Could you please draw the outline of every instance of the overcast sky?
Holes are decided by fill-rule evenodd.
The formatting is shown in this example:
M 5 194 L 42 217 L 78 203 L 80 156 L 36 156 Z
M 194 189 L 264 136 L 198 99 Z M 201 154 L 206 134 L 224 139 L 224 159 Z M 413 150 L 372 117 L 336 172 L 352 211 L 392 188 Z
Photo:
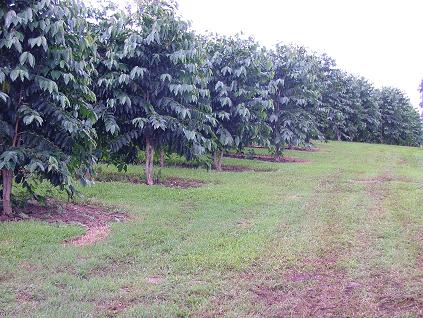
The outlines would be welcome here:
M 242 31 L 248 35 L 253 35 L 259 42 L 269 47 L 281 41 L 303 45 L 319 52 L 325 52 L 337 60 L 338 66 L 349 72 L 365 76 L 377 86 L 394 86 L 406 91 L 414 106 L 418 106 L 420 97 L 417 90 L 423 75 L 423 0 L 263 0 L 259 1 L 239 0 L 179 0 L 179 7 L 181 15 L 192 22 L 193 28 L 201 32 L 207 30 L 224 34 L 232 34 Z

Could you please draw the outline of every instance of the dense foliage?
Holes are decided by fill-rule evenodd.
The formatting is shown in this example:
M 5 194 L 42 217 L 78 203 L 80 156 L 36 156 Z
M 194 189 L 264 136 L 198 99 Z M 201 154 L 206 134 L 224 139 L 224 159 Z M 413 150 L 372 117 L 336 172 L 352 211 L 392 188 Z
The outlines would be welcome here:
M 202 135 L 210 133 L 210 125 L 214 122 L 210 108 L 205 101 L 207 94 L 205 76 L 201 69 L 202 61 L 202 51 L 197 49 L 194 34 L 188 30 L 187 23 L 176 17 L 172 6 L 160 6 L 146 2 L 142 7 L 142 14 L 135 14 L 130 17 L 119 13 L 101 22 L 99 38 L 99 61 L 97 67 L 99 74 L 96 87 L 99 99 L 99 109 L 104 120 L 104 132 L 116 135 L 106 146 L 110 147 L 111 157 L 115 160 L 127 162 L 133 160 L 140 148 L 146 151 L 146 179 L 148 185 L 153 183 L 152 167 L 154 150 L 166 149 L 192 157 L 203 153 L 210 148 L 210 141 Z M 101 134 L 108 141 L 109 136 Z
M 419 91 L 421 95 L 420 107 L 423 108 L 423 79 L 420 84 Z
M 382 119 L 380 131 L 381 135 L 381 142 L 389 144 L 410 145 L 419 145 L 423 142 L 422 137 L 422 133 L 421 120 L 419 115 L 411 104 L 408 98 L 399 90 L 395 88 L 390 88 L 386 87 L 379 91 L 379 105 Z
M 44 1 L 0 2 L 0 108 L 0 168 L 2 172 L 2 181 L 3 209 L 5 213 L 11 214 L 10 192 L 14 180 L 32 192 L 31 179 L 47 179 L 54 185 L 73 193 L 72 177 L 76 176 L 83 180 L 93 161 L 92 151 L 95 146 L 96 133 L 92 126 L 96 117 L 91 104 L 96 99 L 91 89 L 91 69 L 92 44 L 90 38 L 86 33 L 86 14 L 82 6 L 73 1 Z
M 269 112 L 269 116 L 268 120 L 272 129 L 271 145 L 274 147 L 276 159 L 278 160 L 284 147 L 290 145 L 308 145 L 313 137 L 318 139 L 321 135 L 317 125 L 316 114 L 318 113 L 320 92 L 319 87 L 318 76 L 320 71 L 319 64 L 319 60 L 314 56 L 310 54 L 302 47 L 298 47 L 279 45 L 269 54 L 273 63 L 274 75 L 272 80 L 269 85 L 269 92 L 272 98 L 273 104 L 273 109 Z
M 155 151 L 178 153 L 190 159 L 204 154 L 215 157 L 215 168 L 220 169 L 223 152 L 251 145 L 271 146 L 278 160 L 286 146 L 309 146 L 315 139 L 340 140 L 418 146 L 422 143 L 422 124 L 419 115 L 403 92 L 394 88 L 377 89 L 365 79 L 341 71 L 330 57 L 311 52 L 302 47 L 280 44 L 268 51 L 252 39 L 239 36 L 228 37 L 212 34 L 198 36 L 190 29 L 189 24 L 178 16 L 176 3 L 171 0 L 139 0 L 135 11 L 124 12 L 113 6 L 112 2 L 87 10 L 79 2 L 70 0 L 14 1 L 1 0 L 0 5 L 0 159 L 3 211 L 11 214 L 11 191 L 13 181 L 20 183 L 32 193 L 35 180 L 47 180 L 73 194 L 73 179 L 78 178 L 85 182 L 91 171 L 91 166 L 97 158 L 123 167 L 136 158 L 140 150 L 145 151 L 146 183 L 153 184 L 153 157 Z
M 214 125 L 214 165 L 217 170 L 221 170 L 221 161 L 223 152 L 233 148 L 240 150 L 246 145 L 254 143 L 266 143 L 266 133 L 270 130 L 266 122 L 267 113 L 272 107 L 268 97 L 267 84 L 271 78 L 271 63 L 257 43 L 251 39 L 243 39 L 238 36 L 234 37 L 224 37 L 213 35 L 204 41 L 208 57 L 209 74 L 208 79 L 209 101 L 218 125 Z

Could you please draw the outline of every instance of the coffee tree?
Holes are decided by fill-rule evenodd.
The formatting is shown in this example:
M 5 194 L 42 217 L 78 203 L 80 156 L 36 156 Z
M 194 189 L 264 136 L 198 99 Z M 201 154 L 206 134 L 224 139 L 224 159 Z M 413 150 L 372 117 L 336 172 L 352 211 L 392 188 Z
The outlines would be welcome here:
M 420 97 L 420 107 L 423 108 L 423 80 L 422 80 L 419 87 Z
M 210 35 L 203 42 L 208 54 L 208 65 L 209 69 L 208 88 L 210 92 L 210 104 L 217 122 L 213 132 L 214 160 L 214 169 L 222 170 L 222 158 L 224 152 L 234 148 L 241 149 L 247 144 L 256 143 L 266 143 L 270 129 L 266 123 L 267 111 L 272 105 L 268 95 L 267 86 L 271 76 L 271 64 L 265 53 L 252 38 L 245 39 L 240 36 L 229 37 Z
M 139 12 L 130 16 L 119 13 L 99 23 L 99 76 L 96 90 L 99 96 L 99 106 L 103 125 L 99 130 L 107 141 L 102 143 L 108 145 L 113 157 L 119 162 L 127 162 L 141 149 L 145 150 L 146 157 L 145 172 L 147 185 L 153 184 L 153 158 L 155 150 L 167 149 L 191 157 L 204 153 L 211 145 L 205 135 L 210 133 L 210 126 L 214 124 L 210 107 L 204 102 L 207 98 L 206 77 L 201 70 L 202 52 L 196 47 L 195 36 L 188 28 L 188 24 L 177 17 L 172 3 L 155 1 L 142 1 Z M 110 143 L 108 134 L 116 135 Z
M 269 89 L 274 107 L 269 116 L 269 123 L 272 128 L 272 137 L 271 142 L 274 148 L 276 160 L 279 160 L 283 148 L 288 145 L 307 145 L 310 141 L 311 137 L 319 137 L 320 133 L 317 127 L 317 121 L 315 116 L 315 112 L 319 103 L 320 93 L 317 80 L 318 72 L 321 71 L 319 61 L 314 55 L 308 53 L 304 48 L 285 45 L 278 45 L 271 54 L 271 58 L 273 63 L 274 75 L 272 80 L 269 85 Z
M 12 214 L 11 194 L 13 181 L 19 183 L 32 192 L 31 180 L 40 179 L 49 181 L 72 195 L 74 191 L 72 179 L 74 175 L 83 181 L 93 162 L 92 151 L 95 146 L 95 132 L 92 127 L 96 117 L 91 104 L 96 99 L 90 88 L 91 59 L 93 43 L 86 31 L 85 9 L 77 1 L 34 1 L 0 1 L 0 167 L 2 174 L 2 205 L 4 214 Z
M 355 85 L 354 86 L 355 91 L 358 95 L 358 103 L 355 108 L 354 124 L 357 128 L 355 136 L 352 139 L 356 141 L 369 142 L 380 142 L 380 131 L 381 115 L 379 107 L 379 102 L 377 93 L 372 84 L 368 82 L 364 77 L 354 78 Z
M 379 91 L 379 105 L 381 113 L 381 119 L 380 132 L 383 143 L 416 146 L 420 145 L 422 142 L 422 124 L 418 113 L 411 104 L 409 98 L 400 90 L 395 88 L 385 87 Z

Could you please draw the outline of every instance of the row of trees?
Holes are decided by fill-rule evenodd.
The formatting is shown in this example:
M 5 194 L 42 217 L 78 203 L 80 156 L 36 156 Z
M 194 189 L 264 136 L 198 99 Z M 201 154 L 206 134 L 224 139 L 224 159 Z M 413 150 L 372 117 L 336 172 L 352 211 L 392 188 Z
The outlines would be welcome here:
M 11 193 L 13 181 L 19 183 L 32 194 L 37 180 L 47 180 L 72 195 L 74 177 L 87 184 L 94 163 L 99 159 L 121 166 L 132 161 L 141 149 L 146 152 L 146 183 L 153 184 L 153 157 L 155 151 L 180 153 L 189 159 L 204 154 L 214 155 L 214 167 L 220 170 L 223 153 L 235 148 L 240 150 L 247 145 L 255 144 L 271 147 L 277 160 L 287 145 L 307 145 L 314 139 L 331 139 L 374 142 L 418 146 L 422 141 L 422 128 L 419 116 L 403 93 L 395 88 L 375 89 L 367 80 L 342 72 L 328 56 L 311 53 L 302 47 L 282 44 L 271 50 L 264 49 L 253 39 L 239 36 L 229 37 L 217 35 L 199 36 L 190 29 L 187 22 L 178 17 L 175 3 L 171 1 L 149 0 L 140 1 L 138 11 L 130 15 L 118 10 L 109 3 L 101 5 L 101 9 L 87 8 L 75 0 L 0 1 L 0 160 L 3 212 L 12 214 Z

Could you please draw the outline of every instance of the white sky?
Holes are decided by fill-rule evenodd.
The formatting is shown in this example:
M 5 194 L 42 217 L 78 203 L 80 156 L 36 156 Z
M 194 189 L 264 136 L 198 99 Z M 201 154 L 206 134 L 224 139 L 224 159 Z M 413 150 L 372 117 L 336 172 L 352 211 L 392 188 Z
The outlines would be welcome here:
M 245 0 L 179 0 L 179 7 L 181 15 L 192 22 L 193 28 L 201 32 L 206 30 L 223 34 L 232 34 L 242 31 L 248 35 L 252 35 L 261 43 L 269 47 L 278 42 L 293 43 L 306 46 L 315 51 L 324 52 L 336 59 L 338 66 L 349 72 L 365 76 L 377 86 L 393 86 L 404 90 L 410 98 L 414 106 L 418 108 L 420 96 L 417 90 L 423 75 L 423 0 L 263 0 L 259 1 Z

